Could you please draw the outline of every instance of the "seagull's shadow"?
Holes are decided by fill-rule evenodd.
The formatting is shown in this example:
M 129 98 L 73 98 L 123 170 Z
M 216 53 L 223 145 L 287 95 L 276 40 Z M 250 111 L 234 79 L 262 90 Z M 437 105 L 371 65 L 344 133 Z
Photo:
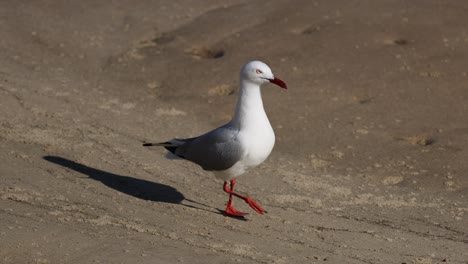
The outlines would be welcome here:
M 215 211 L 181 203 L 186 201 L 213 209 L 207 205 L 185 198 L 184 195 L 171 186 L 166 185 L 132 177 L 119 175 L 94 168 L 57 156 L 44 156 L 43 159 L 86 175 L 93 180 L 99 181 L 110 188 L 126 194 L 140 199 L 166 203 L 179 204 L 189 207 L 207 211 L 217 214 L 222 214 L 220 210 Z
M 61 157 L 53 156 L 44 156 L 43 158 L 48 161 L 73 170 L 86 175 L 90 178 L 101 182 L 111 188 L 131 196 L 145 200 L 149 200 L 157 202 L 161 202 L 179 204 L 185 199 L 184 195 L 172 187 L 162 184 L 152 182 L 127 176 L 118 175 L 101 170 L 93 168 L 87 166 Z

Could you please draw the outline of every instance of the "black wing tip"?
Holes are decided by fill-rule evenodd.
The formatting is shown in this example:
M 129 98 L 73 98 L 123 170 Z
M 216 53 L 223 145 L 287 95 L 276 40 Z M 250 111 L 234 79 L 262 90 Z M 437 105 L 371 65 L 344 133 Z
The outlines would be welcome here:
M 164 142 L 160 143 L 143 143 L 142 145 L 146 147 L 153 146 L 160 146 L 164 147 L 168 148 L 166 147 L 172 147 L 170 148 L 174 147 L 177 148 L 177 147 L 172 145 L 171 142 Z
M 171 142 L 164 142 L 162 143 L 143 143 L 142 146 L 146 147 L 157 146 L 161 146 L 163 147 L 172 153 L 175 154 L 175 152 L 178 147 L 171 144 Z

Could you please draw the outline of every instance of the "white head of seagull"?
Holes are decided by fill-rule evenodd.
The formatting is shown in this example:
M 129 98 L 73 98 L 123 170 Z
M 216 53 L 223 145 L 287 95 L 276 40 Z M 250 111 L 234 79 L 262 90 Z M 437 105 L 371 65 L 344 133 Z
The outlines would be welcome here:
M 274 83 L 282 88 L 287 89 L 287 85 L 281 80 L 275 77 L 272 72 L 269 66 L 264 63 L 260 61 L 252 61 L 247 63 L 243 66 L 241 70 L 240 79 L 243 81 L 251 82 L 258 85 L 261 85 L 268 82 Z

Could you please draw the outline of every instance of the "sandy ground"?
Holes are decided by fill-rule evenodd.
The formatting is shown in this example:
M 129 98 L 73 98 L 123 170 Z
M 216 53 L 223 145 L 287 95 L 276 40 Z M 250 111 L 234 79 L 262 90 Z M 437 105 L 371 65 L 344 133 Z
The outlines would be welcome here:
M 468 28 L 468 1 L 324 1 L 168 1 L 38 1 L 0 1 L 0 4 L 0 230 L 0 263 L 400 263 L 468 263 Z M 266 162 L 238 180 L 237 191 L 253 196 L 269 213 L 257 216 L 243 201 L 235 201 L 238 209 L 252 212 L 244 221 L 223 216 L 221 212 L 227 199 L 221 182 L 191 163 L 164 159 L 164 149 L 144 149 L 140 142 L 195 136 L 224 123 L 231 117 L 237 96 L 238 73 L 242 64 L 253 59 L 264 60 L 291 88 L 286 91 L 269 84 L 263 88 L 264 103 L 277 137 L 275 149 Z

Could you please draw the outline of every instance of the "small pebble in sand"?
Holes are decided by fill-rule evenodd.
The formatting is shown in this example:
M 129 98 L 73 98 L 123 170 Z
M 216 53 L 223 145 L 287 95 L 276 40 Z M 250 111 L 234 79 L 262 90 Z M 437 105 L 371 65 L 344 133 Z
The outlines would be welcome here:
M 435 143 L 435 139 L 428 135 L 424 134 L 420 134 L 418 135 L 405 137 L 403 138 L 399 138 L 399 140 L 402 140 L 413 145 L 427 146 L 431 145 Z

